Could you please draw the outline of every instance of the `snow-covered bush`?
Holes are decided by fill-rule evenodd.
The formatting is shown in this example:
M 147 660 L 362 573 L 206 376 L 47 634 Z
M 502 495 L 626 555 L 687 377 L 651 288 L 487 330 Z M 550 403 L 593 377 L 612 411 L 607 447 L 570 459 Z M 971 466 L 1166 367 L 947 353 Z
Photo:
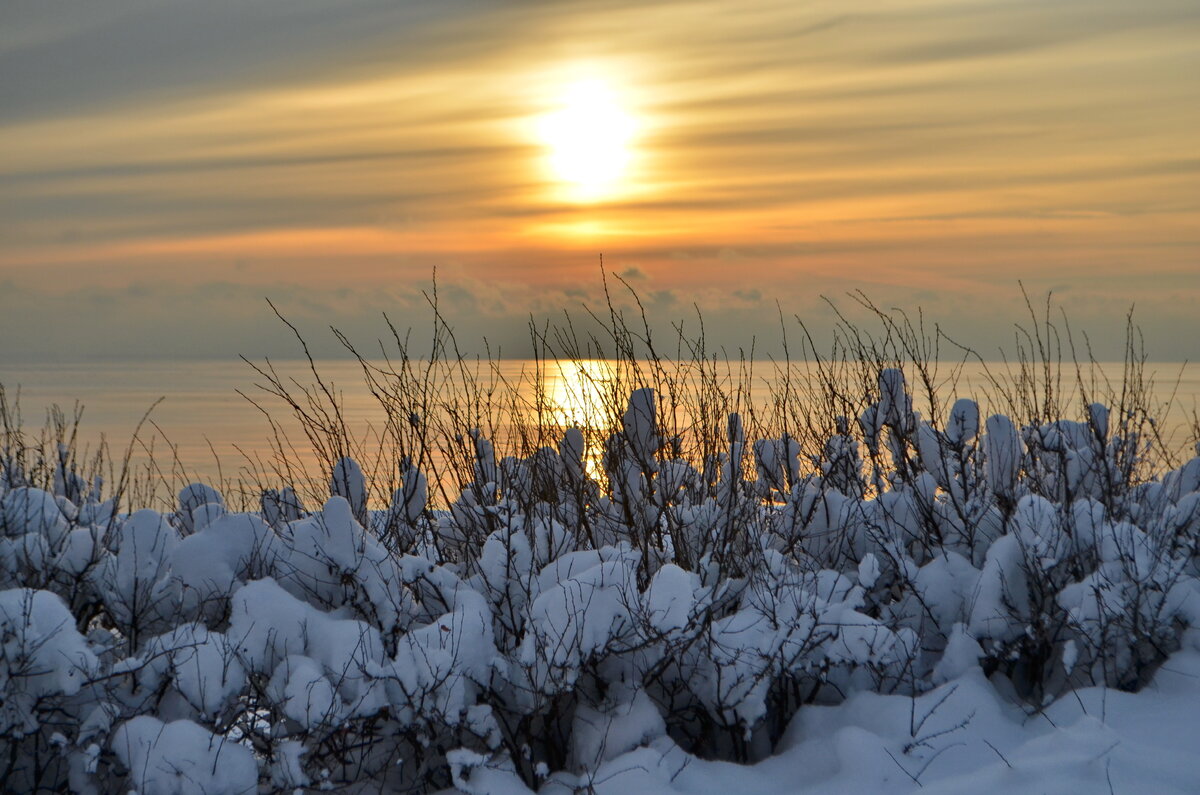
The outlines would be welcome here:
M 345 438 L 328 440 L 328 491 L 315 503 L 300 483 L 262 491 L 249 512 L 208 484 L 188 484 L 169 511 L 120 506 L 74 473 L 69 452 L 59 449 L 53 476 L 30 482 L 27 465 L 7 452 L 0 461 L 0 665 L 0 779 L 19 790 L 226 792 L 296 788 L 487 791 L 492 783 L 587 787 L 619 756 L 677 746 L 699 756 L 746 761 L 770 755 L 808 705 L 837 703 L 864 692 L 919 697 L 961 677 L 989 675 L 1034 710 L 1071 689 L 1097 684 L 1136 691 L 1200 621 L 1200 458 L 1148 477 L 1138 430 L 1091 401 L 1082 420 L 986 414 L 969 398 L 923 417 L 903 369 L 879 358 L 862 364 L 861 395 L 829 391 L 830 417 L 789 428 L 762 428 L 752 411 L 716 411 L 711 401 L 690 409 L 708 424 L 679 425 L 678 383 L 662 370 L 611 400 L 608 426 L 545 424 L 504 456 L 480 405 L 440 428 L 447 447 L 434 457 L 429 404 L 393 405 L 397 467 L 375 484 L 345 451 Z M 398 379 L 389 395 L 416 399 L 399 372 L 368 371 L 369 377 Z

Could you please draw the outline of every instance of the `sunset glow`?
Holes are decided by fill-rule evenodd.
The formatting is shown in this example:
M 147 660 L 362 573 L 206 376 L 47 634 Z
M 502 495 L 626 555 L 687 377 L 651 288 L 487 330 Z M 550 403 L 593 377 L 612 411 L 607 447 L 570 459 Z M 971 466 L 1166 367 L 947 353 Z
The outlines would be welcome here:
M 1200 0 L 581 0 L 550 2 L 336 0 L 0 0 L 0 777 L 2 792 L 362 792 L 635 795 L 1200 791 L 1200 246 Z
M 1156 355 L 1193 359 L 1200 291 L 1200 206 L 1195 134 L 1200 124 L 1200 10 L 1181 1 L 1020 4 L 907 0 L 849 13 L 838 3 L 551 4 L 534 12 L 523 3 L 375 4 L 355 0 L 303 15 L 285 0 L 263 0 L 234 25 L 225 4 L 110 1 L 79 15 L 60 3 L 23 4 L 5 22 L 0 58 L 0 285 L 0 334 L 14 338 L 35 327 L 41 355 L 108 344 L 104 329 L 165 354 L 206 342 L 213 317 L 260 318 L 262 295 L 294 297 L 293 310 L 319 328 L 358 322 L 397 305 L 419 313 L 434 269 L 461 303 L 454 318 L 472 336 L 598 302 L 600 261 L 656 301 L 665 320 L 703 311 L 713 337 L 735 346 L 778 336 L 776 300 L 789 316 L 823 317 L 824 300 L 860 290 L 889 305 L 935 309 L 947 327 L 974 331 L 993 348 L 1024 310 L 1018 281 L 1034 296 L 1055 289 L 1081 326 L 1092 328 L 1136 305 Z M 146 292 L 175 309 L 169 329 L 143 329 Z M 259 327 L 248 320 L 236 332 L 253 338 Z
M 558 362 L 547 370 L 543 380 L 548 406 L 554 423 L 562 427 L 577 427 L 590 430 L 602 427 L 612 419 L 614 408 L 619 399 L 614 394 L 614 386 L 617 375 L 610 361 L 583 359 L 578 361 Z
M 558 108 L 543 118 L 540 127 L 542 140 L 548 151 L 548 162 L 555 177 L 572 187 L 571 197 L 583 201 L 600 200 L 619 192 L 630 162 L 632 141 L 636 127 L 634 120 L 618 101 L 612 89 L 601 81 L 591 80 L 572 84 L 565 90 Z

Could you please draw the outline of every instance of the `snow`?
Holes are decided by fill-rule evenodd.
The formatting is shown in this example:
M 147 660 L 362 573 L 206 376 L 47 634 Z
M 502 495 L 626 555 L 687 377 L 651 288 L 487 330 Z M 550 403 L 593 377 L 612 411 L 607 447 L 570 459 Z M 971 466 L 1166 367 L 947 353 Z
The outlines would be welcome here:
M 394 634 L 405 624 L 411 598 L 403 584 L 400 570 L 382 544 L 367 534 L 352 513 L 353 506 L 341 496 L 333 496 L 320 512 L 292 523 L 285 532 L 283 545 L 287 548 L 287 565 L 279 567 L 279 583 L 298 598 L 310 600 L 324 609 L 347 608 L 363 620 L 376 622 L 385 633 Z
M 24 589 L 0 590 L 0 696 L 0 733 L 14 732 L 19 736 L 36 730 L 39 723 L 36 705 L 40 700 L 54 696 L 72 696 L 79 692 L 85 680 L 99 668 L 96 656 L 76 629 L 74 620 L 66 604 L 56 595 L 47 591 Z
M 364 622 L 349 618 L 340 618 L 317 609 L 291 595 L 269 577 L 248 584 L 237 591 L 231 601 L 228 637 L 236 645 L 238 659 L 251 671 L 270 675 L 290 656 L 303 655 L 319 662 L 348 698 L 360 697 L 366 687 L 364 670 L 368 663 L 382 661 L 383 645 L 378 629 Z
M 532 653 L 545 660 L 551 667 L 574 668 L 581 659 L 606 646 L 629 627 L 631 607 L 637 604 L 633 567 L 637 555 L 630 553 L 616 559 L 602 562 L 571 575 L 540 594 L 530 606 L 530 627 L 532 631 L 527 637 L 528 648 L 522 654 L 526 659 Z
M 592 770 L 609 761 L 645 745 L 666 734 L 666 726 L 656 706 L 643 690 L 632 690 L 623 687 L 614 689 L 605 702 L 597 706 L 581 705 L 575 715 L 571 741 L 572 768 L 579 770 Z
M 180 541 L 174 528 L 157 512 L 147 509 L 136 512 L 121 524 L 115 536 L 116 554 L 105 559 L 104 564 L 106 568 L 99 576 L 109 585 L 101 594 L 106 606 L 117 621 L 123 624 L 130 624 L 164 612 L 164 599 L 169 600 L 168 585 L 164 580 L 170 566 L 170 560 Z
M 994 638 L 1001 641 L 1014 639 L 1024 631 L 1024 623 L 1031 616 L 1027 584 L 1027 572 L 1023 565 L 1024 559 L 1019 540 L 1015 535 L 1005 535 L 991 545 L 975 590 L 968 627 L 973 636 Z
M 1054 793 L 1119 792 L 1192 793 L 1200 779 L 1200 756 L 1196 756 L 1194 734 L 1181 728 L 1193 725 L 1200 706 L 1200 653 L 1193 649 L 1175 654 L 1144 692 L 1134 695 L 1098 688 L 1082 688 L 1033 715 L 1005 699 L 975 666 L 965 670 L 952 681 L 915 699 L 861 692 L 835 707 L 813 706 L 800 711 L 772 757 L 751 767 L 701 759 L 687 753 L 668 738 L 651 734 L 637 748 L 608 758 L 589 773 L 559 781 L 589 784 L 598 795 L 626 795 L 631 792 L 707 795 L 730 792 L 748 795 L 819 793 L 947 793 L 977 792 L 1022 794 L 1032 791 Z M 542 792 L 570 792 L 550 785 Z M 651 729 L 655 723 L 648 717 L 641 725 Z
M 138 716 L 120 725 L 112 735 L 112 750 L 129 771 L 130 783 L 140 792 L 167 795 L 203 795 L 214 792 L 233 793 L 254 793 L 257 787 L 257 768 L 253 755 L 249 749 L 213 735 L 197 724 L 186 720 L 164 722 L 149 716 Z
M 18 487 L 5 493 L 0 504 L 0 532 L 6 535 L 35 534 L 45 537 L 51 548 L 57 547 L 64 539 L 69 529 L 69 524 L 53 495 L 40 489 L 29 487 Z
M 1194 750 L 1200 706 L 1200 467 L 1193 461 L 1148 481 L 1109 486 L 1128 450 L 1119 415 L 1092 404 L 1085 418 L 1023 426 L 959 400 L 942 430 L 914 412 L 903 372 L 887 368 L 854 434 L 847 419 L 806 448 L 787 435 L 748 438 L 754 415 L 725 414 L 715 453 L 689 462 L 658 426 L 656 390 L 636 389 L 607 436 L 603 475 L 588 471 L 584 433 L 565 428 L 558 444 L 502 457 L 479 430 L 462 435 L 463 471 L 474 478 L 446 511 L 430 505 L 427 476 L 405 461 L 384 510 L 368 511 L 366 478 L 351 458 L 333 463 L 328 499 L 308 511 L 289 487 L 250 496 L 260 513 L 237 512 L 208 484 L 189 484 L 172 512 L 120 509 L 60 465 L 51 492 L 9 479 L 0 508 L 0 729 L 19 763 L 3 769 L 7 788 L 141 792 L 233 792 L 296 788 L 481 793 L 739 793 L 1195 791 L 1200 769 Z
M 177 514 L 177 518 L 185 535 L 192 533 L 194 526 L 193 512 L 202 506 L 212 504 L 223 505 L 223 498 L 217 490 L 206 484 L 200 483 L 192 483 L 182 488 L 178 495 L 179 508 Z
M 268 686 L 268 693 L 274 702 L 280 705 L 285 716 L 298 723 L 307 730 L 319 724 L 336 722 L 344 713 L 345 709 L 321 665 L 311 658 L 301 655 L 289 655 L 276 667 Z
M 1014 499 L 1021 463 L 1023 447 L 1020 437 L 1011 419 L 1003 415 L 992 415 L 986 420 L 984 443 L 987 479 L 992 491 L 997 495 L 1009 499 Z
M 238 585 L 250 580 L 271 575 L 282 546 L 275 534 L 259 517 L 246 514 L 227 514 L 179 542 L 170 556 L 170 567 L 173 586 L 179 589 L 182 615 L 192 616 L 203 614 L 211 617 L 223 610 L 223 604 Z
M 658 570 L 644 596 L 645 612 L 652 627 L 659 632 L 665 633 L 680 630 L 687 626 L 694 604 L 694 594 L 699 586 L 699 578 L 673 564 L 667 564 Z
M 582 460 L 585 450 L 584 438 L 580 429 L 572 427 L 566 430 L 559 446 L 559 452 L 567 473 L 573 482 L 579 482 L 584 477 L 584 468 Z
M 333 468 L 330 486 L 330 493 L 335 496 L 339 496 L 347 500 L 354 517 L 362 524 L 366 524 L 367 498 L 367 490 L 365 477 L 359 465 L 352 458 L 344 457 L 337 461 Z
M 215 716 L 243 691 L 246 684 L 246 671 L 238 659 L 234 647 L 223 633 L 208 630 L 201 624 L 184 624 L 168 633 L 152 639 L 140 657 L 146 662 L 137 672 L 138 685 L 144 690 L 152 691 L 161 687 L 164 679 L 169 679 L 171 683 L 196 714 L 203 716 Z
M 967 398 L 961 398 L 956 401 L 951 410 L 951 414 L 946 431 L 947 437 L 952 444 L 960 446 L 975 439 L 979 430 L 979 407 L 974 400 Z
M 656 425 L 656 400 L 655 391 L 649 387 L 632 391 L 622 420 L 624 438 L 636 463 L 640 465 L 649 465 L 653 460 L 653 454 L 657 446 Z

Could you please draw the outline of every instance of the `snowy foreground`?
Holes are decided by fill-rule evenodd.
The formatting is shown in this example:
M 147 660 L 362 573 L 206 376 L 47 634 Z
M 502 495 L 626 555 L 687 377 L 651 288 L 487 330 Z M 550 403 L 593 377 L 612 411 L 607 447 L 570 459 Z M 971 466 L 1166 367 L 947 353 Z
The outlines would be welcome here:
M 1006 697 L 974 667 L 944 685 L 915 699 L 861 692 L 836 706 L 809 706 L 800 711 L 771 758 L 750 766 L 696 759 L 661 735 L 646 742 L 642 726 L 621 726 L 630 744 L 645 745 L 615 757 L 584 777 L 562 777 L 561 786 L 547 785 L 542 793 L 568 793 L 581 783 L 602 794 L 665 793 L 763 795 L 774 793 L 1032 793 L 1195 793 L 1200 787 L 1200 655 L 1194 638 L 1188 650 L 1174 654 L 1149 686 L 1136 695 L 1103 688 L 1084 688 L 1060 699 L 1033 717 Z M 512 774 L 486 768 L 472 771 L 461 791 L 502 795 L 531 792 Z M 914 714 L 921 727 L 912 732 Z
M 426 475 L 408 465 L 386 510 L 368 511 L 368 484 L 353 460 L 333 464 L 328 501 L 308 511 L 291 489 L 263 492 L 260 511 L 235 513 L 212 487 L 192 483 L 167 513 L 120 505 L 77 475 L 65 447 L 51 477 L 38 484 L 9 457 L 0 462 L 0 776 L 7 791 L 202 793 L 298 790 L 497 793 L 1060 792 L 1200 792 L 1200 457 L 1171 472 L 1144 474 L 1138 435 L 1098 404 L 1083 419 L 1019 427 L 1004 415 L 981 418 L 974 402 L 958 401 L 941 429 L 914 413 L 900 371 L 883 370 L 876 399 L 851 428 L 845 420 L 813 451 L 789 436 L 751 441 L 731 414 L 720 453 L 698 462 L 661 434 L 653 391 L 637 390 L 606 442 L 600 475 L 587 471 L 583 433 L 569 428 L 555 446 L 501 459 L 477 430 L 464 435 L 474 479 L 446 511 L 428 505 Z

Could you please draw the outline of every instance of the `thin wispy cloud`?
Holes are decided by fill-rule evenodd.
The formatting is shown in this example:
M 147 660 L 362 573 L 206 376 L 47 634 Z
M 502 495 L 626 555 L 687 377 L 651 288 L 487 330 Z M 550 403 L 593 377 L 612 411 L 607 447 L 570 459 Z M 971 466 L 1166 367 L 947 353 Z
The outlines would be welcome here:
M 1019 306 L 1018 278 L 1034 291 L 1081 280 L 1078 309 L 1092 318 L 1135 300 L 1145 313 L 1200 331 L 1180 302 L 1200 300 L 1200 203 L 1194 135 L 1200 120 L 1200 12 L 1193 2 L 911 2 L 848 7 L 843 3 L 567 2 L 396 4 L 379 0 L 177 3 L 164 0 L 114 0 L 104 4 L 20 4 L 4 9 L 0 49 L 0 273 L 36 305 L 72 290 L 134 281 L 188 291 L 206 283 L 233 283 L 300 294 L 350 286 L 368 296 L 389 285 L 426 283 L 434 266 L 447 278 L 486 280 L 515 296 L 499 313 L 518 318 L 563 303 L 568 290 L 595 291 L 600 253 L 614 271 L 637 272 L 643 289 L 670 291 L 681 305 L 747 303 L 755 290 L 798 303 L 819 291 L 938 296 L 955 307 Z M 612 84 L 638 125 L 628 172 L 618 190 L 598 201 L 576 201 L 556 187 L 536 125 L 572 80 L 598 76 Z M 1188 356 L 1177 332 L 1160 342 L 1159 356 Z

